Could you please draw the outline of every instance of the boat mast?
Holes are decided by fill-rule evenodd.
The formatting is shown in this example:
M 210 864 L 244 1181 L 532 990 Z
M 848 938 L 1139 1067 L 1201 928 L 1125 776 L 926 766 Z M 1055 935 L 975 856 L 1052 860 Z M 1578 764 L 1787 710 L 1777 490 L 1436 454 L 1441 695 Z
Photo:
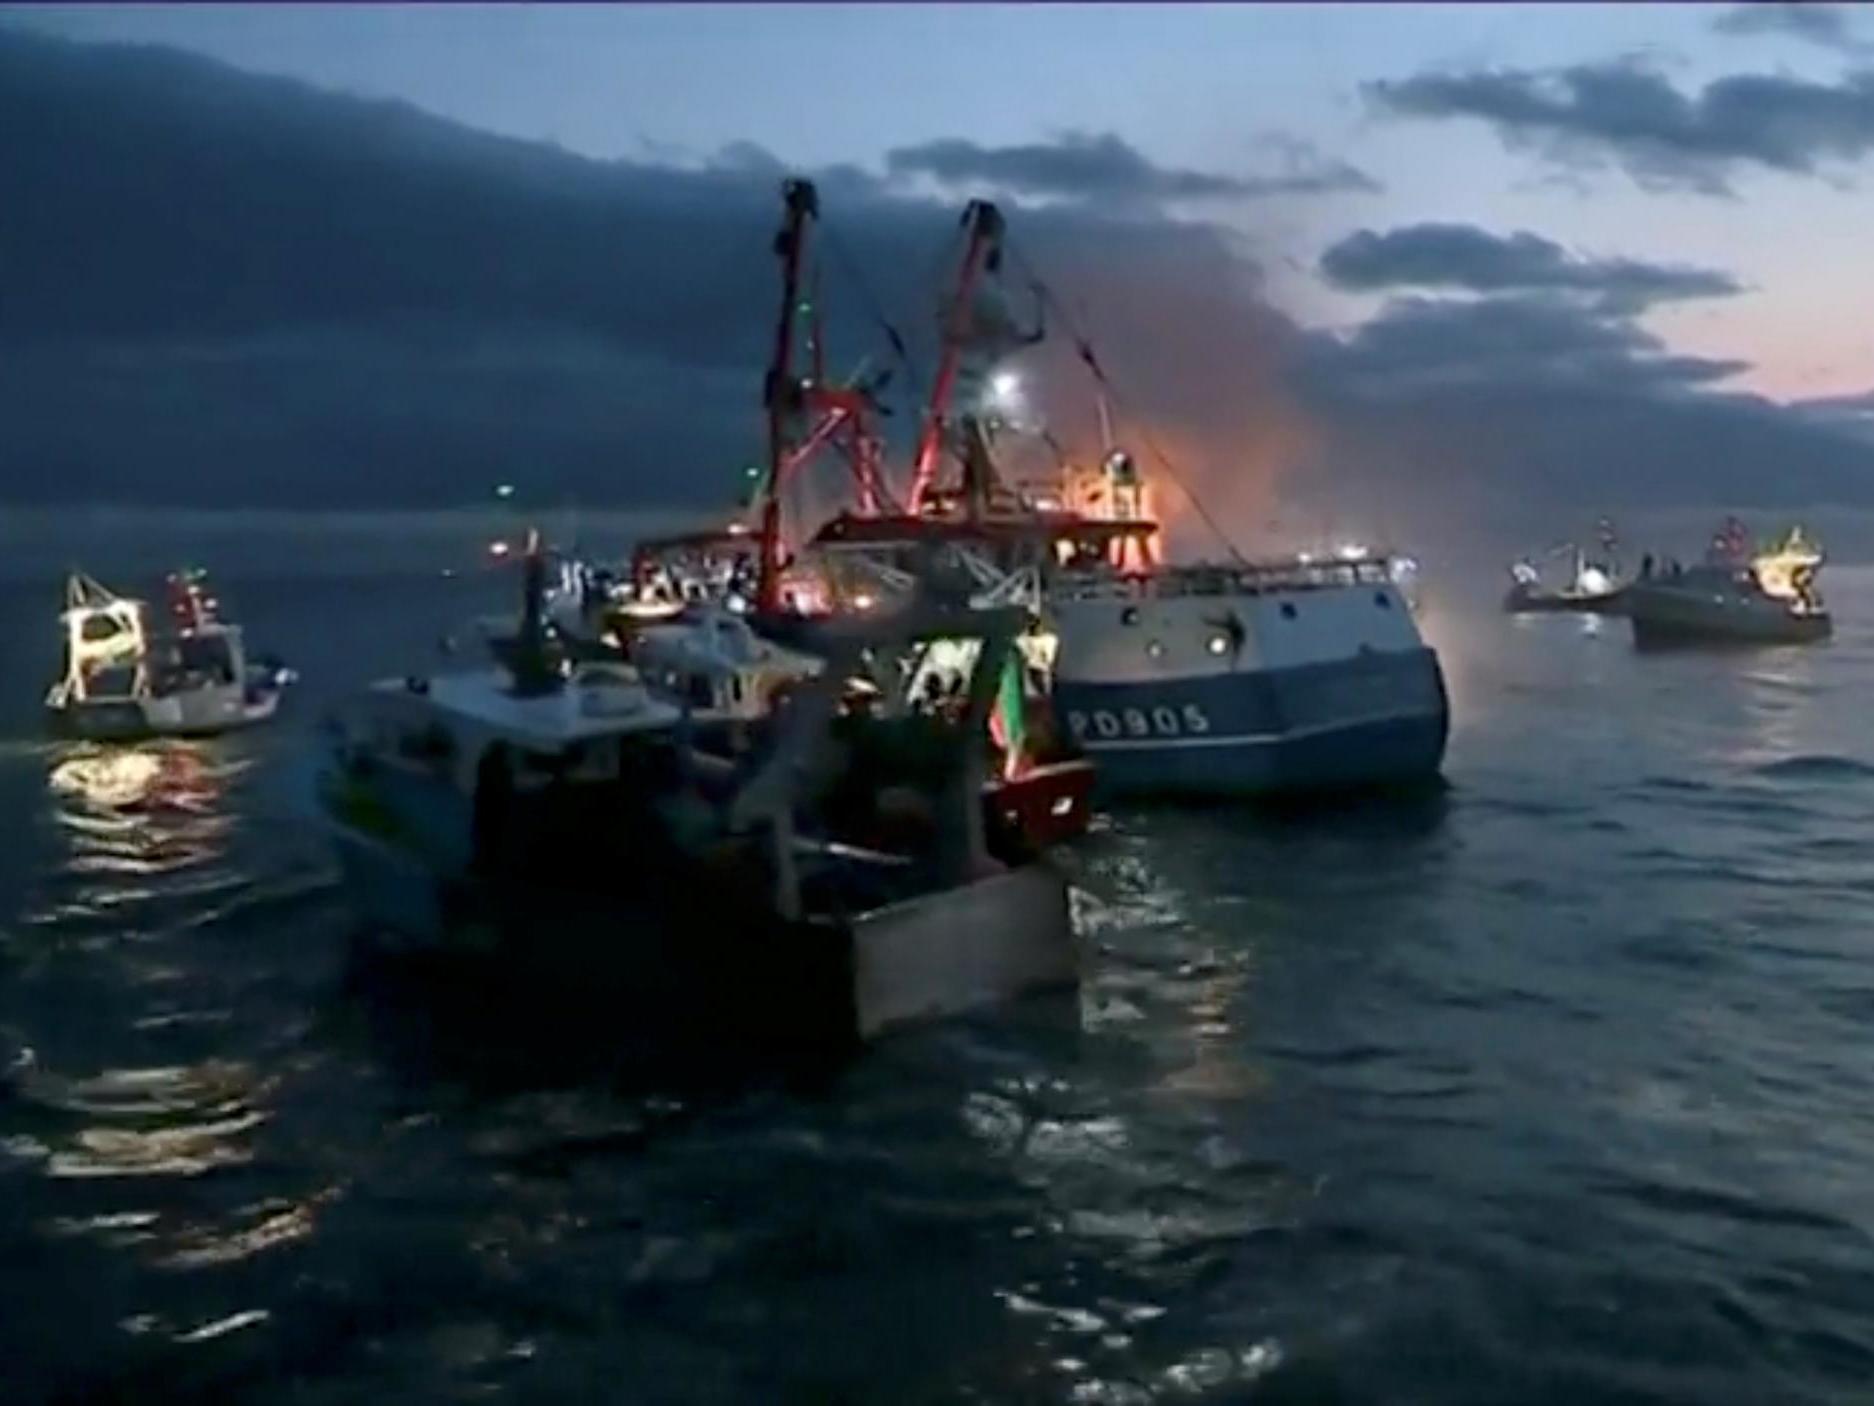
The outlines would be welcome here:
M 941 451 L 946 420 L 959 369 L 963 342 L 969 326 L 970 299 L 983 272 L 993 272 L 998 264 L 1003 222 L 999 209 L 990 201 L 972 200 L 966 208 L 961 222 L 969 231 L 969 239 L 944 327 L 941 357 L 917 447 L 907 509 L 912 514 L 919 513 L 934 478 Z
M 782 302 L 777 320 L 775 344 L 763 394 L 768 418 L 768 457 L 766 489 L 759 538 L 758 609 L 768 613 L 779 607 L 780 549 L 780 493 L 788 456 L 787 427 L 790 414 L 799 401 L 793 366 L 802 260 L 808 223 L 818 212 L 817 193 L 811 181 L 790 179 L 783 183 L 784 221 L 773 248 L 782 263 Z
M 545 565 L 542 542 L 538 530 L 530 526 L 526 533 L 522 582 L 523 591 L 522 616 L 514 663 L 511 670 L 515 695 L 522 697 L 535 697 L 554 692 L 563 684 L 563 677 L 550 656 L 544 607 Z
M 835 445 L 846 459 L 855 480 L 861 515 L 875 516 L 887 500 L 882 477 L 882 446 L 869 418 L 877 406 L 875 394 L 884 377 L 835 386 L 826 382 L 824 340 L 818 297 L 802 297 L 809 225 L 819 219 L 816 187 L 808 180 L 793 178 L 783 182 L 784 222 L 773 244 L 782 265 L 782 301 L 777 319 L 774 348 L 763 391 L 768 420 L 768 454 L 759 532 L 758 612 L 769 613 L 779 609 L 782 566 L 781 495 L 790 475 L 824 446 Z M 801 341 L 803 318 L 808 366 L 804 375 L 796 368 L 797 343 Z M 790 429 L 804 412 L 815 417 L 799 438 L 790 438 Z

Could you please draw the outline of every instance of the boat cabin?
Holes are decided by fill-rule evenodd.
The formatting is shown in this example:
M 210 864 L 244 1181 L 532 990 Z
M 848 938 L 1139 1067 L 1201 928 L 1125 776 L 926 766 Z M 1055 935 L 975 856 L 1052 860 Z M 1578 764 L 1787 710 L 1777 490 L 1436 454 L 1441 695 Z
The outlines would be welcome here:
M 1784 539 L 1751 559 L 1750 572 L 1757 586 L 1765 595 L 1788 603 L 1791 613 L 1800 615 L 1825 613 L 1825 606 L 1819 590 L 1818 575 L 1825 558 L 1821 549 L 1806 539 L 1800 527 L 1791 529 Z
M 629 638 L 628 657 L 643 679 L 667 698 L 696 711 L 699 722 L 728 719 L 757 720 L 771 712 L 777 696 L 795 684 L 820 672 L 820 659 L 784 648 L 760 638 L 742 617 L 723 609 L 705 607 L 669 624 L 643 626 Z
M 654 698 L 632 671 L 618 666 L 579 666 L 562 686 L 538 691 L 518 686 L 508 670 L 497 668 L 381 682 L 368 689 L 336 724 L 334 811 L 343 819 L 384 839 L 398 839 L 456 869 L 487 873 L 514 868 L 523 842 L 530 858 L 559 853 L 575 864 L 583 847 L 580 836 L 606 828 L 673 776 L 679 708 Z
M 149 649 L 142 601 L 115 595 L 93 578 L 74 572 L 66 582 L 66 605 L 60 616 L 63 638 L 63 667 L 60 680 L 53 685 L 46 699 L 48 708 L 61 710 L 91 702 L 120 701 L 146 697 L 152 687 L 147 667 Z

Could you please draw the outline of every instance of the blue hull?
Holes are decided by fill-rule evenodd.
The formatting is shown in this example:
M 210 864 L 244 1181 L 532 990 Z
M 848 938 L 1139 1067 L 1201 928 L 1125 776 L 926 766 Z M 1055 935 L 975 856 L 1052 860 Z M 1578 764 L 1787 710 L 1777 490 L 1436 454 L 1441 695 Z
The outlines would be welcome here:
M 1055 706 L 1073 738 L 1097 766 L 1100 795 L 1165 795 L 1230 798 L 1351 790 L 1428 781 L 1439 773 L 1450 728 L 1447 699 L 1436 656 L 1428 649 L 1404 653 L 1369 654 L 1325 665 L 1122 683 L 1057 682 Z

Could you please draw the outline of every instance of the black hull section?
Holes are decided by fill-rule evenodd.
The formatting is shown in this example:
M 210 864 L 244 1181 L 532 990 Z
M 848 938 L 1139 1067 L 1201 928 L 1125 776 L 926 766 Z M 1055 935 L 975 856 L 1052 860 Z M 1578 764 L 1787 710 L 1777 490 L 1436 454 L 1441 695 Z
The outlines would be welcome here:
M 372 921 L 358 931 L 354 954 L 362 968 L 416 978 L 438 990 L 501 1003 L 517 1021 L 606 1033 L 620 1051 L 674 1053 L 691 1046 L 726 1054 L 840 1055 L 858 1047 L 850 937 L 840 926 L 783 922 L 767 910 L 726 899 L 688 901 L 646 894 L 593 895 L 483 883 L 446 885 L 441 900 L 442 929 L 419 943 Z
M 1066 884 L 1045 864 L 1023 865 L 948 886 L 933 886 L 912 871 L 824 870 L 801 875 L 802 919 L 778 914 L 761 857 L 736 844 L 689 856 L 644 853 L 639 866 L 598 872 L 570 861 L 563 885 L 550 872 L 527 879 L 438 875 L 412 852 L 341 824 L 334 834 L 356 909 L 369 925 L 360 934 L 363 955 L 483 989 L 523 1010 L 612 1026 L 622 1044 L 667 1051 L 702 1042 L 776 1054 L 841 1054 L 898 1025 L 971 1012 L 1041 990 L 1074 985 L 1077 975 Z
M 1657 618 L 1635 614 L 1632 618 L 1636 647 L 1649 650 L 1700 648 L 1753 647 L 1821 642 L 1832 636 L 1832 620 L 1827 616 L 1790 617 L 1778 623 L 1700 622 L 1671 618 Z
M 1627 593 L 1624 589 L 1600 595 L 1582 596 L 1536 591 L 1524 591 L 1513 588 L 1504 599 L 1504 611 L 1514 614 L 1562 613 L 1620 616 L 1628 613 Z

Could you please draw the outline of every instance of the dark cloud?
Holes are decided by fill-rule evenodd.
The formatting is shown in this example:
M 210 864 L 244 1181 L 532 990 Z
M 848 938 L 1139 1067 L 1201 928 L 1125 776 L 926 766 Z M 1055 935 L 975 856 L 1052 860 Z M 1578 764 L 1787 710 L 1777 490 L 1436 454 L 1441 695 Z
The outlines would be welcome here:
M 493 479 L 534 476 L 586 502 L 722 502 L 761 443 L 759 392 L 773 313 L 779 162 L 743 143 L 696 167 L 584 160 L 547 147 L 482 136 L 399 105 L 358 102 L 162 50 L 80 46 L 0 32 L 0 267 L 33 270 L 32 278 L 0 277 L 0 354 L 21 371 L 0 379 L 0 421 L 8 424 L 3 492 L 15 502 L 101 497 L 184 503 L 417 506 L 472 501 Z M 1192 433 L 1232 442 L 1256 397 L 1250 371 L 1279 322 L 1258 300 L 1255 273 L 1216 230 L 1155 215 L 1063 205 L 1011 213 L 1021 247 L 1066 290 L 1098 291 L 1109 364 L 1143 400 L 1174 406 Z M 942 263 L 932 256 L 956 230 L 956 205 L 898 192 L 882 179 L 847 166 L 818 172 L 827 234 L 823 297 L 835 367 L 891 360 L 877 320 L 892 318 L 926 368 Z M 901 441 L 915 425 L 916 378 L 900 367 L 890 426 Z M 1161 321 L 1163 307 L 1188 308 L 1188 329 Z
M 1789 409 L 1816 426 L 1832 430 L 1874 445 L 1874 391 L 1853 394 L 1820 397 L 1794 402 Z
M 439 317 L 394 318 L 246 334 L 15 339 L 5 348 L 13 372 L 0 380 L 0 417 L 9 427 L 7 496 L 14 501 L 90 500 L 168 506 L 447 506 L 483 502 L 497 481 L 523 482 L 545 502 L 569 496 L 592 502 L 670 499 L 688 474 L 721 499 L 736 489 L 735 467 L 759 439 L 761 420 L 745 369 L 689 366 L 580 331 Z
M 1848 6 L 1812 0 L 1751 0 L 1729 7 L 1714 19 L 1712 28 L 1721 33 L 1742 36 L 1770 34 L 1781 35 L 1832 48 L 1858 50 L 1867 47 L 1850 31 Z
M 1476 299 L 1401 298 L 1348 335 L 1314 342 L 1315 366 L 1351 393 L 1395 399 L 1432 387 L 1613 388 L 1654 393 L 1716 381 L 1746 368 L 1747 363 L 1673 355 L 1658 339 L 1625 317 L 1608 316 L 1556 296 L 1531 294 Z
M 1369 175 L 1345 163 L 1324 160 L 1303 144 L 1284 144 L 1282 170 L 1264 175 L 1232 176 L 1158 166 L 1114 134 L 1068 133 L 1051 142 L 989 147 L 955 137 L 894 149 L 886 157 L 888 171 L 900 176 L 926 176 L 950 186 L 988 186 L 1029 196 L 1091 201 L 1138 202 L 1196 201 L 1378 190 L 1378 183 Z
M 484 500 L 490 482 L 513 479 L 588 508 L 721 505 L 760 446 L 759 390 L 772 308 L 777 161 L 752 145 L 686 165 L 599 161 L 474 133 L 394 104 L 364 103 L 162 51 L 82 46 L 0 35 L 0 425 L 0 492 L 11 505 L 113 502 L 252 509 L 428 509 Z M 1807 494 L 1874 501 L 1874 449 L 1836 426 L 1719 388 L 1732 363 L 1675 356 L 1630 317 L 1676 271 L 1555 257 L 1510 239 L 1522 272 L 1400 286 L 1467 287 L 1483 298 L 1399 300 L 1344 338 L 1301 329 L 1264 299 L 1258 270 L 1218 227 L 1164 216 L 1144 201 L 1053 201 L 1009 210 L 1016 251 L 1056 292 L 1052 341 L 1031 355 L 1035 395 L 1070 449 L 1095 443 L 1093 398 L 1066 331 L 1084 332 L 1101 351 L 1129 442 L 1162 446 L 1241 535 L 1253 541 L 1285 498 L 1331 503 L 1344 521 L 1379 503 L 1406 504 L 1447 528 L 1493 495 L 1531 513 L 1566 504 Z M 925 199 L 897 180 L 848 167 L 820 172 L 828 253 L 819 290 L 836 368 L 889 361 L 877 319 L 892 318 L 927 371 L 942 241 L 956 238 L 956 202 Z M 891 392 L 897 446 L 916 425 L 917 376 L 902 367 Z M 1168 489 L 1159 500 L 1174 520 L 1191 518 Z
M 1596 259 L 1573 256 L 1558 243 L 1525 231 L 1502 237 L 1465 223 L 1423 223 L 1387 231 L 1359 230 L 1330 247 L 1320 258 L 1320 271 L 1333 285 L 1353 291 L 1404 287 L 1460 289 L 1474 292 L 1553 291 L 1593 296 L 1613 308 L 1638 309 L 1658 302 L 1736 294 L 1742 289 L 1733 277 L 1717 270 L 1618 258 Z
M 1406 117 L 1471 117 L 1489 124 L 1507 144 L 1531 146 L 1554 159 L 1577 163 L 1616 163 L 1643 185 L 1726 193 L 1730 174 L 1747 166 L 1810 174 L 1829 161 L 1855 161 L 1874 148 L 1874 72 L 1856 72 L 1834 83 L 1766 75 L 1735 75 L 1716 80 L 1695 94 L 1683 94 L 1659 73 L 1633 64 L 1609 62 L 1545 71 L 1496 70 L 1419 76 L 1364 85 L 1368 98 L 1383 110 Z
M 1370 528 L 1460 547 L 1467 525 L 1484 522 L 1543 530 L 1558 512 L 1594 513 L 1687 504 L 1723 504 L 1743 510 L 1874 498 L 1874 446 L 1752 395 L 1722 391 L 1712 384 L 1742 365 L 1673 354 L 1631 322 L 1553 298 L 1494 297 L 1475 300 L 1401 300 L 1349 335 L 1312 335 L 1295 371 L 1303 409 L 1334 428 L 1332 474 L 1301 475 L 1300 499 L 1325 514 L 1355 503 L 1368 507 Z

